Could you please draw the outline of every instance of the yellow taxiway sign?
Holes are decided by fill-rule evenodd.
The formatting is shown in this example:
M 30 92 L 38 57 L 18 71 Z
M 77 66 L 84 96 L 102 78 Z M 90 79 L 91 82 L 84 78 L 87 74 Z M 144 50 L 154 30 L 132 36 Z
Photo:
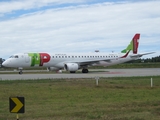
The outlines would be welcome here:
M 13 113 L 24 113 L 24 97 L 11 97 L 9 98 L 10 106 L 10 112 Z

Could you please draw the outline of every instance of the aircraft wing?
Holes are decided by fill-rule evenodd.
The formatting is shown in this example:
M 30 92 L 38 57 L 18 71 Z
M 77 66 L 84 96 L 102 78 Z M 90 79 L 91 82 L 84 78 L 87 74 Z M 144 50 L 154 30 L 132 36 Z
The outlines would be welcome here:
M 75 62 L 77 63 L 81 66 L 91 65 L 97 63 L 101 62 L 99 61 L 111 62 L 112 59 L 103 59 L 99 60 L 89 60 L 85 61 L 87 60 L 83 61 Z
M 130 55 L 131 58 L 138 57 L 142 57 L 144 55 L 152 54 L 156 52 L 149 52 L 149 53 L 137 54 Z
M 128 55 L 130 51 L 130 49 L 125 55 L 118 58 L 102 59 L 93 60 L 89 60 L 85 61 L 87 60 L 83 61 L 75 62 L 77 63 L 81 66 L 92 65 L 92 64 L 96 64 L 102 61 L 107 62 L 111 62 L 111 60 L 122 58 L 126 58 Z

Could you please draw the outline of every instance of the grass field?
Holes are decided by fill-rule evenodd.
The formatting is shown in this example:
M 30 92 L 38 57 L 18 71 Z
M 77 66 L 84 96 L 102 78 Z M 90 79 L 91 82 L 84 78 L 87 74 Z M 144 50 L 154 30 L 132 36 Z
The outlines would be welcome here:
M 92 79 L 68 79 L 32 80 L 10 81 L 0 81 L 0 120 L 12 120 L 16 119 L 16 114 L 9 112 L 9 96 L 25 96 L 25 114 L 19 114 L 19 120 L 100 120 L 98 119 L 107 120 L 160 120 L 160 76 L 153 76 L 153 82 L 154 86 L 152 89 L 150 86 L 150 77 L 138 77 L 104 78 L 100 78 L 99 82 L 99 86 L 96 86 L 96 81 Z

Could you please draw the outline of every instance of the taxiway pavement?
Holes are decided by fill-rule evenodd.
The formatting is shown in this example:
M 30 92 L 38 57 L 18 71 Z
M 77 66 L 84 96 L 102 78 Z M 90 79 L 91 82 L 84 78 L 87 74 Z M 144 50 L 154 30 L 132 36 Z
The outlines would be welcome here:
M 50 79 L 67 78 L 87 78 L 104 77 L 122 77 L 139 76 L 156 76 L 160 75 L 160 68 L 141 68 L 143 69 L 139 68 L 141 69 L 106 69 L 94 70 L 90 70 L 90 72 L 86 74 L 82 73 L 77 73 L 73 74 L 67 73 L 59 73 L 43 74 L 35 74 L 37 73 L 29 74 L 24 72 L 24 74 L 20 75 L 18 73 L 16 74 L 0 74 L 0 80 L 24 80 L 28 79 L 32 80 L 41 79 Z

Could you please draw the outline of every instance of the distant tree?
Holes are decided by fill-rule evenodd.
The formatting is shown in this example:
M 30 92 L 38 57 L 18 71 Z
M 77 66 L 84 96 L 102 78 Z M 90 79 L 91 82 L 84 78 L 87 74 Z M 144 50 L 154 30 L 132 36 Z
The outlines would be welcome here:
M 156 62 L 160 62 L 160 56 L 156 56 L 158 57 L 147 58 L 143 59 L 145 58 L 141 59 L 142 58 L 135 60 L 133 60 L 126 63 L 147 63 Z
M 152 57 L 151 61 L 154 62 L 160 62 L 160 56 L 156 56 L 158 57 Z
M 5 60 L 6 59 L 0 58 L 0 67 L 2 67 L 2 64 Z

